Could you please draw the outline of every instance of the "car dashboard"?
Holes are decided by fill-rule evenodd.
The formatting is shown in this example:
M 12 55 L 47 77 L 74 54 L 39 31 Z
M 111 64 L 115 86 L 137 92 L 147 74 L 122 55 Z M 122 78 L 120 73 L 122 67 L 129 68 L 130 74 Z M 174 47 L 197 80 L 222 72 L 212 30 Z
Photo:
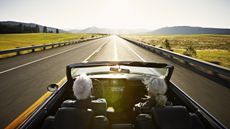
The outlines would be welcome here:
M 97 98 L 105 98 L 107 101 L 108 107 L 112 107 L 115 108 L 116 111 L 124 111 L 131 110 L 136 103 L 140 102 L 140 99 L 146 95 L 147 93 L 146 87 L 145 87 L 141 81 L 142 80 L 130 80 L 122 78 L 109 78 L 111 79 L 105 78 L 94 78 L 93 81 L 93 96 L 95 96 Z

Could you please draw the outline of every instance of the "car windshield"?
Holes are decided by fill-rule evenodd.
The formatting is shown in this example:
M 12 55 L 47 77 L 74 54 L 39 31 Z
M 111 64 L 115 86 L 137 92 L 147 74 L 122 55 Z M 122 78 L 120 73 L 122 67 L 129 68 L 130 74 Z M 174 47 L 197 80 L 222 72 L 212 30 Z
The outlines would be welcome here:
M 73 78 L 74 78 L 79 75 L 83 73 L 93 76 L 94 75 L 101 75 L 109 77 L 117 77 L 117 75 L 128 76 L 150 76 L 163 77 L 167 76 L 168 72 L 168 68 L 156 68 L 146 67 L 128 66 L 119 65 L 115 66 L 106 66 L 90 67 L 78 68 L 74 68 L 71 70 L 71 74 Z

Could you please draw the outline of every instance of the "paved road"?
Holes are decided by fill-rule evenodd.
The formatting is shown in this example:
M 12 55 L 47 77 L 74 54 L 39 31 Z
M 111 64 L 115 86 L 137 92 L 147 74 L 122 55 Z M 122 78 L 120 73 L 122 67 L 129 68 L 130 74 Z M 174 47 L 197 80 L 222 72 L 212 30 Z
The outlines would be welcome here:
M 85 60 L 91 61 L 120 60 L 147 61 L 161 62 L 173 64 L 176 68 L 172 77 L 172 81 L 205 108 L 209 111 L 226 125 L 230 127 L 230 89 L 224 87 L 200 75 L 165 59 L 155 54 L 145 50 L 116 36 L 111 36 L 105 38 L 74 45 L 62 47 L 45 51 L 29 54 L 1 60 L 0 61 L 0 109 L 0 128 L 5 127 L 9 122 L 13 120 L 36 100 L 46 92 L 46 86 L 49 84 L 59 82 L 65 75 L 65 67 L 67 64 L 81 62 Z

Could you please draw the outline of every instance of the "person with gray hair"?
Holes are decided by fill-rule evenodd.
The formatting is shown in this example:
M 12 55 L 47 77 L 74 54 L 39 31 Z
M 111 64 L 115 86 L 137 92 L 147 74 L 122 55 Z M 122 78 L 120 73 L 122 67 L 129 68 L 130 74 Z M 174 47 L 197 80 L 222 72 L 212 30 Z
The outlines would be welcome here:
M 147 98 L 144 98 L 144 102 L 141 102 L 135 105 L 134 110 L 139 112 L 148 111 L 153 107 L 163 107 L 165 106 L 167 102 L 167 98 L 165 94 L 167 90 L 167 85 L 164 79 L 164 78 L 152 76 L 144 79 L 143 82 L 146 86 L 148 93 L 148 94 Z
M 76 99 L 81 100 L 88 99 L 90 97 L 93 86 L 92 84 L 92 80 L 85 74 L 80 74 L 82 75 L 78 76 L 74 82 L 73 87 L 74 97 L 75 95 Z
M 103 98 L 94 98 L 96 97 L 92 96 L 93 86 L 92 80 L 85 74 L 82 74 L 77 77 L 76 78 L 73 84 L 73 89 L 72 87 L 73 94 L 76 99 L 77 100 L 69 99 L 64 101 L 61 105 L 61 107 L 72 107 L 80 109 L 91 109 L 93 110 L 95 114 L 100 115 L 104 115 L 106 114 L 107 104 L 106 100 Z
M 91 100 L 92 101 L 91 97 L 92 87 L 93 89 L 92 81 L 86 74 L 82 74 L 77 77 L 76 78 L 73 84 L 73 93 L 76 99 L 77 100 L 66 100 L 62 103 L 62 107 L 74 107 L 84 109 L 90 108 L 91 110 L 92 106 Z

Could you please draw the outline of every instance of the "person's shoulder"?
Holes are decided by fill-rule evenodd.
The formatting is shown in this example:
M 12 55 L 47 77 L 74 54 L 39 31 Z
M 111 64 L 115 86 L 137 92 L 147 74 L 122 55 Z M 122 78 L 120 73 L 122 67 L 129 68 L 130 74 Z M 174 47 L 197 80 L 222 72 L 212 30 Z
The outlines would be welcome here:
M 156 105 L 156 101 L 154 97 L 151 97 L 147 99 L 145 103 L 147 103 L 145 105 L 151 108 L 152 107 Z

